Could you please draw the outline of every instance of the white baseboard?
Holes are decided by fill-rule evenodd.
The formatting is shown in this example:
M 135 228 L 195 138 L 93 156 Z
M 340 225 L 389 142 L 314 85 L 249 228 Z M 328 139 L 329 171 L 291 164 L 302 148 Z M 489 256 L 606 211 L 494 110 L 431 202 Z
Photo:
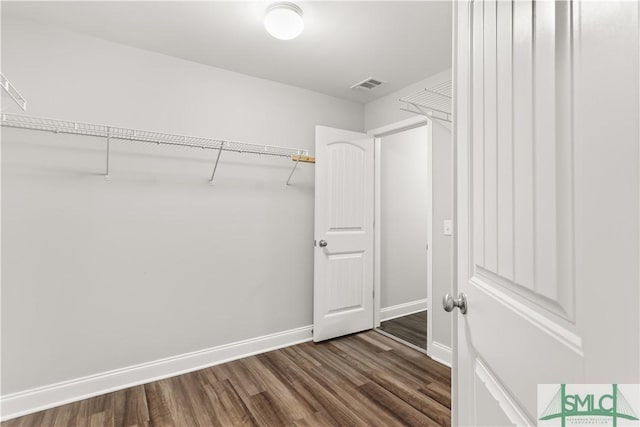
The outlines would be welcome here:
M 452 366 L 452 349 L 449 347 L 437 342 L 432 341 L 428 347 L 428 355 L 434 360 L 451 368 Z
M 0 397 L 0 420 L 3 421 L 54 407 L 122 389 L 197 370 L 249 356 L 312 340 L 312 325 L 298 328 L 197 351 L 93 375 L 59 383 L 36 388 Z
M 408 315 L 427 310 L 427 298 L 423 299 L 388 307 L 380 309 L 380 321 L 384 321 Z

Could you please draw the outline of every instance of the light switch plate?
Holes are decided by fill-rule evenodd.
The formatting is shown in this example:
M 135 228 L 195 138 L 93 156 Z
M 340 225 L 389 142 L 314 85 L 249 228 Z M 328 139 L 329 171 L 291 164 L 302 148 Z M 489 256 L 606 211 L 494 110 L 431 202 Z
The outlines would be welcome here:
M 453 235 L 452 234 L 452 220 L 444 220 L 444 224 L 443 229 L 444 235 L 449 236 Z

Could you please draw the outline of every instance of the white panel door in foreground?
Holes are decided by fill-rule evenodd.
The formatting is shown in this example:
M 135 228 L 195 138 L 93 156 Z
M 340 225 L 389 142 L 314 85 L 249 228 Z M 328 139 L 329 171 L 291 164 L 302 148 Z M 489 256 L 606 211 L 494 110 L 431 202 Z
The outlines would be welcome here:
M 505 1 L 455 2 L 456 54 L 455 63 L 458 244 L 457 293 L 466 293 L 467 313 L 454 309 L 457 352 L 454 380 L 457 396 L 453 403 L 459 426 L 537 425 L 544 426 L 584 423 L 628 421 L 640 413 L 636 388 L 621 385 L 640 382 L 639 317 L 639 151 L 638 6 L 636 2 Z M 573 384 L 607 384 L 602 395 L 596 389 Z M 555 384 L 549 388 L 538 393 L 538 384 Z M 634 410 L 623 406 L 625 393 Z M 598 409 L 605 418 L 592 419 Z

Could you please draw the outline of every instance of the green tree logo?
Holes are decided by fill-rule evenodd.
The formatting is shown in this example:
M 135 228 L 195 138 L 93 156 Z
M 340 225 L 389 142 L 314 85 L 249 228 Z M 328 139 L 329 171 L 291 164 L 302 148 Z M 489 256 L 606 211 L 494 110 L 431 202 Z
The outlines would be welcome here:
M 567 418 L 574 417 L 607 417 L 612 418 L 613 426 L 617 427 L 617 420 L 621 418 L 629 420 L 638 420 L 638 417 L 625 397 L 620 391 L 617 384 L 612 384 L 612 392 L 603 394 L 566 394 L 566 384 L 561 384 L 557 392 L 551 400 L 541 415 L 539 420 L 544 421 L 559 418 L 561 422 L 561 426 L 565 427 Z

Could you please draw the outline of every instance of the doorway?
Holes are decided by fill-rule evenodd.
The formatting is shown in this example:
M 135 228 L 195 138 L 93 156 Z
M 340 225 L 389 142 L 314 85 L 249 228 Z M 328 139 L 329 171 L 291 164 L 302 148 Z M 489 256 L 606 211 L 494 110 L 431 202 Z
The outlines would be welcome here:
M 394 319 L 426 311 L 426 338 L 422 335 L 422 344 L 408 344 L 450 367 L 452 357 L 451 344 L 451 318 L 434 299 L 451 292 L 452 285 L 453 239 L 451 232 L 453 195 L 451 130 L 447 125 L 423 116 L 417 116 L 371 131 L 367 134 L 322 126 L 316 127 L 314 294 L 314 317 L 313 340 L 317 342 L 373 328 L 384 334 L 380 322 Z M 422 158 L 410 150 L 399 156 L 416 160 L 414 168 L 422 174 L 422 187 L 402 192 L 399 203 L 409 206 L 398 211 L 405 216 L 395 221 L 402 225 L 408 221 L 415 224 L 400 235 L 394 230 L 386 234 L 397 242 L 413 241 L 411 249 L 395 249 L 387 244 L 395 258 L 395 270 L 403 274 L 410 269 L 414 289 L 404 301 L 385 298 L 383 306 L 382 273 L 384 246 L 380 217 L 384 217 L 382 196 L 382 144 L 396 139 L 403 132 L 417 133 L 419 145 L 423 153 Z M 407 166 L 401 163 L 394 169 L 401 186 L 410 182 Z M 414 323 L 424 328 L 424 321 L 415 315 Z M 426 203 L 418 213 L 412 203 Z M 414 215 L 411 220 L 407 220 L 404 210 Z M 401 278 L 396 283 L 407 281 Z
M 428 355 L 450 367 L 451 359 L 451 320 L 440 308 L 440 300 L 434 301 L 433 295 L 439 296 L 450 292 L 453 255 L 451 229 L 453 184 L 452 179 L 451 133 L 447 124 L 421 117 L 416 117 L 368 132 L 375 138 L 375 260 L 374 326 L 377 331 Z

